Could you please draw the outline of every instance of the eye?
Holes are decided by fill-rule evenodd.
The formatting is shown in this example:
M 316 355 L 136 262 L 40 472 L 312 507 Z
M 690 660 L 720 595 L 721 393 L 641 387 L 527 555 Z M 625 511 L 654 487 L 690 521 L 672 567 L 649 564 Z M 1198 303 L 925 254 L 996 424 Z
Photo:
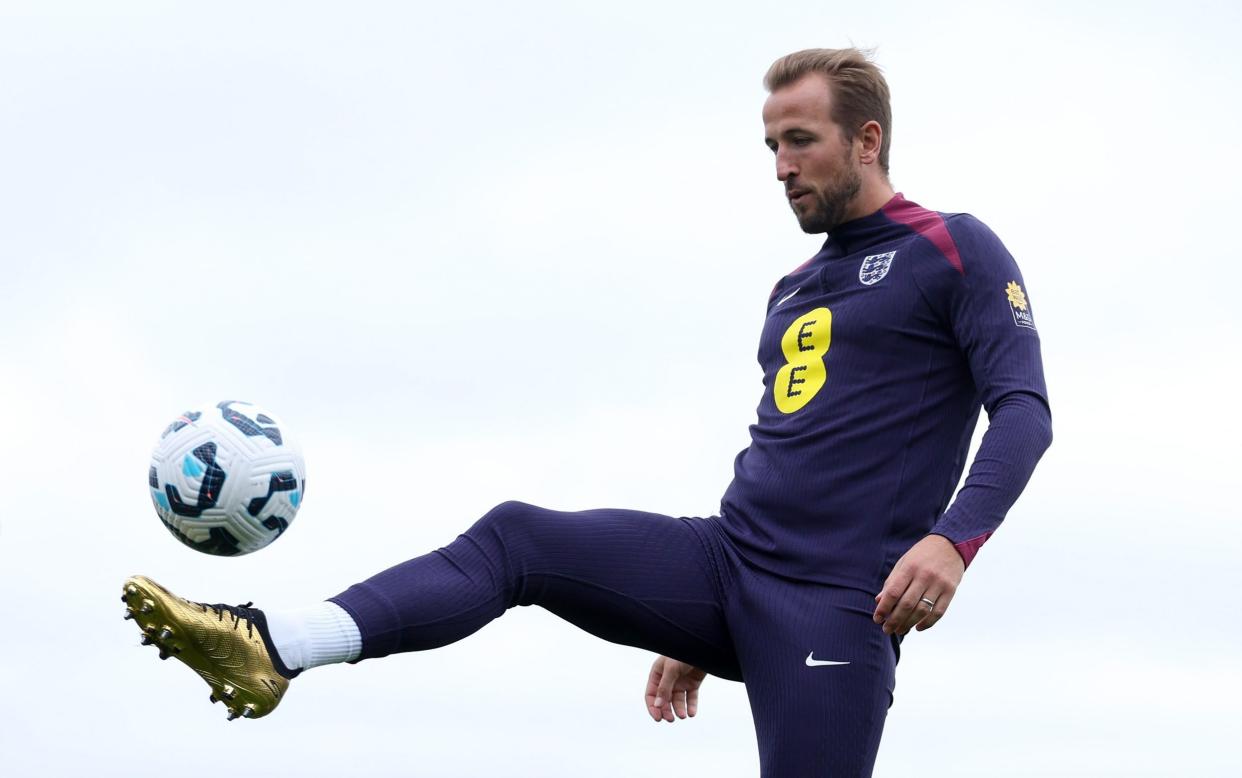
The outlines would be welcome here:
M 808 136 L 796 136 L 791 139 L 794 146 L 803 147 L 810 145 L 814 140 Z

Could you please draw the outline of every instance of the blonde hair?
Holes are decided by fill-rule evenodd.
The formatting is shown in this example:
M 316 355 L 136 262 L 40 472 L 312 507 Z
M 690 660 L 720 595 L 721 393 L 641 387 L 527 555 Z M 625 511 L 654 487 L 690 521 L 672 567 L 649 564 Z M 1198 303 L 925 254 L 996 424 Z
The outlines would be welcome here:
M 793 83 L 812 72 L 823 74 L 829 81 L 832 91 L 832 118 L 841 128 L 847 141 L 867 122 L 873 120 L 881 126 L 882 140 L 878 159 L 881 169 L 888 175 L 891 134 L 890 92 L 882 71 L 870 58 L 872 52 L 855 48 L 839 49 L 808 49 L 792 53 L 777 59 L 768 70 L 763 81 L 765 87 L 770 93 Z

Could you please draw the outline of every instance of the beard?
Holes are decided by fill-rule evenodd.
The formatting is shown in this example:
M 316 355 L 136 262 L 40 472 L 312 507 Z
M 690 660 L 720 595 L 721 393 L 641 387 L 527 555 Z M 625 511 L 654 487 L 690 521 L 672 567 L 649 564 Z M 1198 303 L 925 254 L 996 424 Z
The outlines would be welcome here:
M 810 234 L 831 232 L 847 220 L 847 215 L 850 206 L 862 187 L 861 175 L 847 157 L 846 162 L 841 175 L 821 189 L 813 190 L 814 202 L 802 213 L 790 203 L 803 231 Z

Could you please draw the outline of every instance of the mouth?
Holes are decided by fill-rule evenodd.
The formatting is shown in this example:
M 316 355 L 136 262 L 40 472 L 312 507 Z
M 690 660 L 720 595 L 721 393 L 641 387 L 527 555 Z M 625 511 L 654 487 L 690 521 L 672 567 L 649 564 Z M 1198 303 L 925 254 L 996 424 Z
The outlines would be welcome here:
M 813 193 L 809 190 L 803 189 L 796 189 L 787 192 L 787 197 L 791 204 L 796 203 L 803 198 L 811 195 Z

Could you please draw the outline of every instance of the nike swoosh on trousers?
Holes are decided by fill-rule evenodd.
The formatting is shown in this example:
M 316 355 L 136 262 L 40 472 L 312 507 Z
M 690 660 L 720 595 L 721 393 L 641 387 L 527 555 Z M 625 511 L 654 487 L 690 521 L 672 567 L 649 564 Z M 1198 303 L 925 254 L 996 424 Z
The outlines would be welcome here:
M 808 654 L 805 664 L 809 667 L 824 666 L 847 665 L 851 662 L 845 661 L 821 660 L 815 660 L 813 657 L 813 651 Z

